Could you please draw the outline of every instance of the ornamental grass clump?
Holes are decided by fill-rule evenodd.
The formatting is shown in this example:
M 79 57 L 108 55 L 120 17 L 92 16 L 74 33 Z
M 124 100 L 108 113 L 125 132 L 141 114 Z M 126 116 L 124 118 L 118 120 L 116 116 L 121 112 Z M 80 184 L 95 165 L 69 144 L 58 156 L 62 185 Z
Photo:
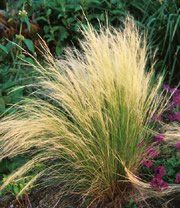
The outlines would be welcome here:
M 3 118 L 0 125 L 1 136 L 0 140 L 1 144 L 0 159 L 22 155 L 28 155 L 29 160 L 10 176 L 1 187 L 2 190 L 13 181 L 33 173 L 37 163 L 43 164 L 43 170 L 36 172 L 23 191 L 34 183 L 43 186 L 56 186 L 60 196 L 71 194 L 78 194 L 81 198 L 86 207 L 95 204 L 100 204 L 105 208 L 104 202 L 114 202 L 119 208 L 133 188 L 140 190 L 150 190 L 150 184 L 146 184 L 137 177 L 142 160 L 146 155 L 150 138 L 155 130 L 152 120 L 154 113 L 161 114 L 165 106 L 163 95 L 159 93 L 163 78 L 159 76 L 155 80 L 153 68 L 149 72 L 145 72 L 147 51 L 145 38 L 141 38 L 137 29 L 131 19 L 126 19 L 125 27 L 121 32 L 114 29 L 103 28 L 97 33 L 91 26 L 83 32 L 85 40 L 80 42 L 83 50 L 67 49 L 65 57 L 60 60 L 55 60 L 43 42 L 44 55 L 48 65 L 43 66 L 36 61 L 34 67 L 39 73 L 37 88 L 34 98 L 25 99 L 18 107 L 17 113 Z M 144 144 L 141 148 L 137 147 L 143 140 Z

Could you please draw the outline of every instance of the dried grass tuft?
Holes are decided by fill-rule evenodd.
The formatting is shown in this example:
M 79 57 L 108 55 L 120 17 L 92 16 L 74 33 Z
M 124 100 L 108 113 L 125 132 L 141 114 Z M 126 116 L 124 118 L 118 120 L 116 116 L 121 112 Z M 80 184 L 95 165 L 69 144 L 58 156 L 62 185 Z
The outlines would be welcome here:
M 145 150 L 155 129 L 151 119 L 155 113 L 161 114 L 165 107 L 165 100 L 160 91 L 163 79 L 162 75 L 155 78 L 153 67 L 149 73 L 145 71 L 147 55 L 146 40 L 139 33 L 132 19 L 128 18 L 125 23 L 125 30 L 119 31 L 103 27 L 98 34 L 90 25 L 87 31 L 83 31 L 85 40 L 81 42 L 82 52 L 74 49 L 67 49 L 65 58 L 56 61 L 42 42 L 44 57 L 48 63 L 44 67 L 36 60 L 34 67 L 40 74 L 37 92 L 35 98 L 29 98 L 18 106 L 18 113 L 6 117 L 1 120 L 0 129 L 1 134 L 0 141 L 1 145 L 0 160 L 7 157 L 12 157 L 23 154 L 30 155 L 31 160 L 14 172 L 1 187 L 2 190 L 12 181 L 32 173 L 37 163 L 43 163 L 45 168 L 36 175 L 35 179 L 41 176 L 42 186 L 60 185 L 61 189 L 56 191 L 62 196 L 73 193 L 81 195 L 87 205 L 108 200 L 113 201 L 117 196 L 121 196 L 119 204 L 121 204 L 126 196 L 129 184 L 133 184 L 138 189 L 148 190 L 147 194 L 152 192 L 149 186 L 136 177 L 142 158 L 146 154 Z M 143 138 L 145 144 L 144 148 L 137 147 Z

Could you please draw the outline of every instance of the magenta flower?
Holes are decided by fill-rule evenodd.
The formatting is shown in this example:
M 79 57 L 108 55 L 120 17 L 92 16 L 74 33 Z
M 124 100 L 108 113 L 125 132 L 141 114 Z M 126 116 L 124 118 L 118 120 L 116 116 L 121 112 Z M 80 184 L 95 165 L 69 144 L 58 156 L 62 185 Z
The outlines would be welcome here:
M 154 169 L 155 175 L 156 177 L 161 178 L 166 174 L 166 170 L 164 166 L 159 166 Z
M 147 149 L 148 156 L 153 159 L 158 157 L 159 155 L 159 153 L 152 147 L 151 147 Z
M 180 184 L 180 173 L 177 173 L 176 176 L 175 183 Z
M 177 88 L 171 88 L 168 84 L 164 84 L 163 87 L 163 89 L 167 92 L 175 94 L 180 93 L 180 90 Z
M 175 94 L 179 94 L 180 92 L 180 90 L 177 88 L 171 88 L 170 87 L 169 92 Z
M 169 85 L 167 84 L 165 84 L 164 83 L 163 88 L 166 92 L 170 92 L 171 89 Z
M 170 121 L 174 121 L 174 115 L 173 114 L 169 114 L 168 118 L 169 118 Z
M 163 134 L 159 134 L 154 136 L 154 141 L 160 143 L 163 141 L 164 141 L 165 138 Z
M 174 115 L 175 122 L 176 121 L 180 121 L 180 112 L 176 112 Z
M 149 168 L 152 167 L 153 164 L 152 161 L 148 160 L 144 160 L 142 163 L 145 167 Z
M 180 121 L 180 112 L 175 112 L 177 113 L 171 114 L 169 116 L 170 121 Z
M 178 151 L 180 148 L 180 142 L 178 142 L 175 144 L 175 147 Z
M 155 177 L 151 180 L 150 184 L 152 188 L 158 191 L 163 191 L 167 189 L 168 188 L 168 184 L 161 178 L 157 177 Z
M 173 104 L 176 106 L 180 106 L 180 93 L 175 93 L 173 96 Z

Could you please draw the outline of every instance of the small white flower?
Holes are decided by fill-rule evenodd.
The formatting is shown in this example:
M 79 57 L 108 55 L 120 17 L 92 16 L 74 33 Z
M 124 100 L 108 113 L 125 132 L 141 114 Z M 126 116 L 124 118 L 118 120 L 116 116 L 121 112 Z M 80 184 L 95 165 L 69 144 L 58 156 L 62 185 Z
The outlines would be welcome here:
M 28 16 L 27 15 L 27 11 L 23 9 L 24 10 L 20 10 L 19 12 L 19 16 L 24 17 Z

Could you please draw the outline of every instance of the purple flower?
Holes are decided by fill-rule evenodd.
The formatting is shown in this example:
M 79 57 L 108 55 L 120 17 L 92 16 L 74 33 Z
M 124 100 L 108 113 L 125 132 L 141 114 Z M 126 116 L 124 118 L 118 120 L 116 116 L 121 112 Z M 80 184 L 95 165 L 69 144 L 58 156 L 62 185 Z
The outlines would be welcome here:
M 180 173 L 177 173 L 176 176 L 175 183 L 179 184 L 180 182 Z
M 178 151 L 180 148 L 180 142 L 178 142 L 175 144 L 175 147 Z
M 142 160 L 142 164 L 146 167 L 148 168 L 152 167 L 153 164 L 152 161 L 148 160 L 144 160 L 143 162 Z
M 164 141 L 165 138 L 163 134 L 158 134 L 154 136 L 154 141 L 160 143 L 163 141 Z
M 174 115 L 175 122 L 176 121 L 180 121 L 180 112 L 176 112 Z
M 152 147 L 151 147 L 147 149 L 148 156 L 153 159 L 158 157 L 159 153 Z
M 180 90 L 177 88 L 171 88 L 168 84 L 165 84 L 164 83 L 163 88 L 166 92 L 173 93 L 173 94 L 180 93 Z
M 150 183 L 151 187 L 158 191 L 163 191 L 167 189 L 168 187 L 168 185 L 163 179 L 156 176 L 156 177 L 153 178 Z
M 171 114 L 169 116 L 170 121 L 180 121 L 180 112 L 175 112 L 177 113 Z
M 166 174 L 166 170 L 164 166 L 159 166 L 154 169 L 155 175 L 156 177 L 161 178 Z
M 171 89 L 169 85 L 167 84 L 165 84 L 164 83 L 163 88 L 166 92 L 170 92 L 170 88 Z
M 169 118 L 170 121 L 175 121 L 174 116 L 174 114 L 169 114 L 168 118 Z
M 180 93 L 180 90 L 177 88 L 171 88 L 170 87 L 169 92 L 173 94 L 177 94 Z
M 180 93 L 175 93 L 173 96 L 173 104 L 176 106 L 180 106 Z

